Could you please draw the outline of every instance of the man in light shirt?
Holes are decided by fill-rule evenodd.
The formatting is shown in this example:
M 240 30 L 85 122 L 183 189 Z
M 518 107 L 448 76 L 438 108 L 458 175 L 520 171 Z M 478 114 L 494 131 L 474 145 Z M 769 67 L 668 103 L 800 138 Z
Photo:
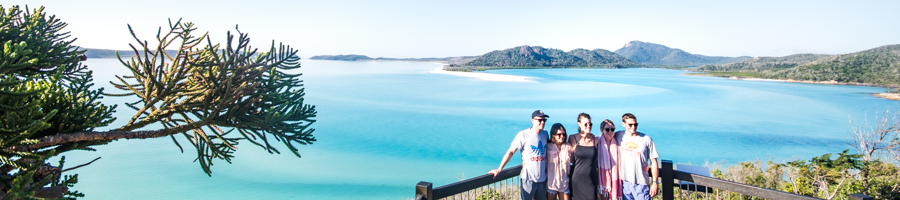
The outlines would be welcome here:
M 619 162 L 620 176 L 623 181 L 623 199 L 630 200 L 649 200 L 658 193 L 658 165 L 657 158 L 659 157 L 654 144 L 651 138 L 643 133 L 636 131 L 638 124 L 635 116 L 631 113 L 627 113 L 622 116 L 622 125 L 625 131 L 618 131 L 615 135 L 616 139 L 619 143 L 620 163 Z
M 546 152 L 547 140 L 549 139 L 547 131 L 543 130 L 547 119 L 550 116 L 544 114 L 541 110 L 537 110 L 532 113 L 531 123 L 532 121 L 532 127 L 521 131 L 516 135 L 510 147 L 504 156 L 498 169 L 491 170 L 489 173 L 495 177 L 504 167 L 518 149 L 523 159 L 523 167 L 520 173 L 521 183 L 521 200 L 528 200 L 536 199 L 543 200 L 547 199 Z

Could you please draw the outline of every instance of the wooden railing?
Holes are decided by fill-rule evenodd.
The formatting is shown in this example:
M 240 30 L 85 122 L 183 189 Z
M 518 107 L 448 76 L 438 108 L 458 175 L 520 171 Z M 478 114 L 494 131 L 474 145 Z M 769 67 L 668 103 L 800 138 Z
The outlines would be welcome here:
M 766 199 L 817 200 L 818 198 L 801 195 L 754 186 L 681 171 L 674 170 L 673 162 L 669 160 L 662 160 L 660 172 L 662 200 L 675 200 L 675 188 L 695 192 L 710 193 L 722 191 Z M 416 200 L 433 200 L 446 198 L 461 194 L 474 192 L 475 196 L 461 199 L 493 199 L 478 195 L 491 194 L 482 191 L 491 191 L 496 192 L 504 199 L 518 199 L 519 185 L 518 175 L 523 167 L 521 165 L 503 170 L 495 177 L 488 174 L 442 186 L 432 189 L 432 183 L 421 181 L 416 186 Z M 514 192 L 504 192 L 490 186 L 499 182 L 509 182 L 504 187 L 514 186 Z M 848 198 L 852 200 L 873 200 L 874 198 L 861 194 L 851 194 Z M 688 184 L 677 184 L 675 180 L 691 182 Z M 478 192 L 480 188 L 482 192 Z

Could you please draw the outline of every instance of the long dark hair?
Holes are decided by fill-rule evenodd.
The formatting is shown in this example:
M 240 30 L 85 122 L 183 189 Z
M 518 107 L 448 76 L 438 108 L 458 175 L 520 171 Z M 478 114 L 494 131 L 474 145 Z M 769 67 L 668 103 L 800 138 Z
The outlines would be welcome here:
M 560 123 L 556 123 L 554 124 L 553 124 L 550 130 L 550 143 L 556 144 L 565 143 L 563 142 L 567 141 L 567 134 L 563 134 L 563 137 L 562 141 L 554 141 L 555 137 L 553 137 L 554 134 L 558 134 L 557 133 L 561 128 L 564 132 L 566 130 L 562 124 Z

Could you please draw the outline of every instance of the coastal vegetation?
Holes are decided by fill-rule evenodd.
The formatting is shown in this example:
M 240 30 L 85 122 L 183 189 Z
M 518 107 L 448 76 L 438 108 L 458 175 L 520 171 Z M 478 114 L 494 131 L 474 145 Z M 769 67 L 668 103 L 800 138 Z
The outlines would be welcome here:
M 635 62 L 648 65 L 677 66 L 696 66 L 712 64 L 723 64 L 746 60 L 752 58 L 747 56 L 735 57 L 709 56 L 688 53 L 680 49 L 670 48 L 663 45 L 638 41 L 631 41 L 621 48 L 615 51 L 615 53 Z
M 759 161 L 741 162 L 724 170 L 714 166 L 711 173 L 714 178 L 722 179 L 770 189 L 826 199 L 842 198 L 855 193 L 862 193 L 877 199 L 900 199 L 900 140 L 900 115 L 894 110 L 889 108 L 882 112 L 877 111 L 873 121 L 851 121 L 851 126 L 848 143 L 856 153 L 848 149 L 836 155 L 829 153 L 816 157 L 785 162 Z M 688 191 L 681 191 L 678 196 L 682 199 L 692 199 L 709 197 L 719 199 L 718 194 L 689 193 Z M 726 196 L 730 199 L 739 196 L 735 194 Z
M 695 71 L 711 73 L 717 76 L 727 76 L 805 81 L 820 82 L 827 82 L 843 84 L 877 85 L 897 89 L 900 85 L 900 45 L 887 45 L 859 52 L 839 55 L 801 54 L 782 57 L 764 57 L 733 63 L 721 65 L 707 65 L 699 67 Z
M 116 76 L 117 82 L 112 83 L 119 92 L 110 93 L 102 88 L 92 87 L 92 71 L 82 64 L 85 51 L 73 45 L 68 32 L 63 31 L 67 24 L 43 11 L 43 7 L 31 10 L 13 6 L 7 9 L 0 6 L 0 77 L 0 147 L 0 199 L 73 199 L 85 195 L 71 189 L 78 181 L 78 174 L 62 176 L 64 172 L 85 166 L 97 160 L 75 166 L 65 163 L 65 153 L 74 150 L 94 151 L 94 147 L 120 139 L 140 139 L 170 137 L 177 149 L 193 148 L 197 155 L 195 161 L 206 174 L 210 175 L 214 160 L 230 162 L 239 142 L 246 141 L 270 153 L 282 153 L 273 145 L 280 143 L 295 156 L 300 157 L 297 145 L 306 145 L 316 141 L 310 126 L 315 121 L 316 111 L 315 106 L 304 103 L 304 88 L 299 74 L 284 73 L 300 67 L 297 51 L 288 46 L 273 43 L 267 52 L 260 52 L 248 45 L 250 36 L 237 30 L 237 35 L 228 33 L 225 45 L 214 43 L 206 33 L 197 35 L 194 23 L 169 20 L 169 26 L 160 29 L 155 46 L 141 39 L 132 31 L 132 35 L 139 44 L 132 46 L 135 57 L 118 57 L 121 62 L 131 73 Z M 117 107 L 99 102 L 105 97 L 129 97 L 130 102 L 123 104 L 134 110 L 133 116 L 122 127 L 110 127 L 112 131 L 95 131 L 117 120 L 113 115 Z M 156 51 L 171 48 L 175 51 Z M 56 162 L 49 159 L 61 156 Z
M 726 64 L 716 65 L 704 65 L 697 68 L 698 71 L 716 71 L 739 72 L 759 73 L 773 70 L 777 70 L 791 68 L 833 55 L 819 54 L 796 54 L 782 57 L 758 57 L 751 59 Z

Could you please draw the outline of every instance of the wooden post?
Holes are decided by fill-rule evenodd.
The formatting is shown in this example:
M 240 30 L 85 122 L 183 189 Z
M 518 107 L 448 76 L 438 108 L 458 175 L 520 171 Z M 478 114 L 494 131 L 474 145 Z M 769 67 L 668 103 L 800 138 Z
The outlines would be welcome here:
M 670 160 L 662 160 L 661 164 L 662 164 L 659 176 L 662 182 L 662 200 L 674 200 L 674 177 L 673 162 Z M 652 180 L 655 181 L 657 180 Z
M 416 200 L 434 200 L 433 197 L 433 192 L 432 183 L 428 182 L 420 181 L 416 186 Z
M 853 193 L 855 194 L 850 194 L 849 197 L 850 200 L 874 200 L 874 198 L 860 193 Z

